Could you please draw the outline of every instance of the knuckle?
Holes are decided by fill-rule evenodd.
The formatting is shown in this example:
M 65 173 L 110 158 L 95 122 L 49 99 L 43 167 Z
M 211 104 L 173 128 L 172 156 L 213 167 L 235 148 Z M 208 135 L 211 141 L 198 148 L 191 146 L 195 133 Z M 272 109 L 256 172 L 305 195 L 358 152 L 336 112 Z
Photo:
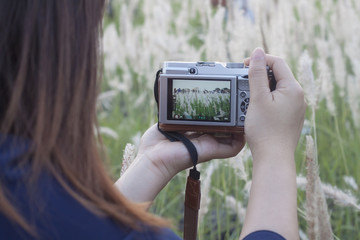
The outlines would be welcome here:
M 276 56 L 275 58 L 274 56 L 275 62 L 280 62 L 278 63 L 282 62 L 285 62 L 284 58 L 279 56 Z
M 278 56 L 274 56 L 272 64 L 273 67 L 280 66 L 282 66 L 286 64 L 286 62 L 284 58 Z

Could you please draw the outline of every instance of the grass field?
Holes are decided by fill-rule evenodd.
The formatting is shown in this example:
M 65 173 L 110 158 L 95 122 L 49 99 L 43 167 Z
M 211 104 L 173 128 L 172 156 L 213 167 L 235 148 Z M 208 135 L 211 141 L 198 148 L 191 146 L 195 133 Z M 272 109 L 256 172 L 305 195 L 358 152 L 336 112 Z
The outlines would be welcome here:
M 176 119 L 198 120 L 203 121 L 230 121 L 230 93 L 215 93 L 211 94 L 207 93 L 178 93 L 174 95 L 175 97 L 175 109 L 173 109 L 173 118 Z
M 248 9 L 241 9 L 237 2 L 228 0 L 228 8 L 211 6 L 210 1 L 174 0 L 114 0 L 107 11 L 104 23 L 104 79 L 98 103 L 99 107 L 98 114 L 102 133 L 111 165 L 109 171 L 116 179 L 119 175 L 126 142 L 138 145 L 141 134 L 156 121 L 157 111 L 152 91 L 156 72 L 164 61 L 227 61 L 241 62 L 256 46 L 261 46 L 270 54 L 282 56 L 289 64 L 296 77 L 303 86 L 309 106 L 303 131 L 296 152 L 296 160 L 298 179 L 298 209 L 301 239 L 316 239 L 308 229 L 309 207 L 321 207 L 306 201 L 307 172 L 306 149 L 306 135 L 312 136 L 315 141 L 315 157 L 318 161 L 322 190 L 326 199 L 334 239 L 360 239 L 360 81 L 360 2 L 356 0 L 248 0 Z M 250 150 L 246 148 L 234 158 L 225 160 L 215 160 L 201 166 L 202 180 L 202 204 L 198 239 L 238 239 L 243 221 L 249 193 L 252 164 Z M 175 177 L 160 194 L 150 211 L 173 220 L 174 230 L 181 235 L 185 180 L 186 172 Z

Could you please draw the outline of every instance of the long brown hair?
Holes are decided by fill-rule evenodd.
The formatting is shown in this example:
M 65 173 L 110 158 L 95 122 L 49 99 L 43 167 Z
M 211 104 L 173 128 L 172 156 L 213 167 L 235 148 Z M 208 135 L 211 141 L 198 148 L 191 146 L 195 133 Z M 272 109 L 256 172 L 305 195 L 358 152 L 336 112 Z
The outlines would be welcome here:
M 126 200 L 115 188 L 104 168 L 100 153 L 101 139 L 95 135 L 96 124 L 96 100 L 101 73 L 101 54 L 100 41 L 104 0 L 22 0 L 0 1 L 0 132 L 30 139 L 32 144 L 25 161 L 31 156 L 32 180 L 43 170 L 49 171 L 71 195 L 87 208 L 98 214 L 104 214 L 125 225 L 135 227 L 139 221 L 153 226 L 163 226 L 165 221 L 145 212 L 136 205 Z M 32 232 L 30 225 L 8 199 L 3 185 L 0 181 L 0 211 L 27 231 Z

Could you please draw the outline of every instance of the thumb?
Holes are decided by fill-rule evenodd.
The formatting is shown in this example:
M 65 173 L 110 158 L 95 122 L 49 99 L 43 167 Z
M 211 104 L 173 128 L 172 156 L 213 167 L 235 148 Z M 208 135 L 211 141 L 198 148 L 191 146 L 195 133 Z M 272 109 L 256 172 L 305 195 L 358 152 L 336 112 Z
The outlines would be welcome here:
M 253 52 L 250 59 L 249 72 L 250 97 L 256 97 L 264 94 L 265 93 L 270 92 L 268 79 L 266 67 L 266 62 L 265 55 L 264 51 L 260 48 L 256 48 Z

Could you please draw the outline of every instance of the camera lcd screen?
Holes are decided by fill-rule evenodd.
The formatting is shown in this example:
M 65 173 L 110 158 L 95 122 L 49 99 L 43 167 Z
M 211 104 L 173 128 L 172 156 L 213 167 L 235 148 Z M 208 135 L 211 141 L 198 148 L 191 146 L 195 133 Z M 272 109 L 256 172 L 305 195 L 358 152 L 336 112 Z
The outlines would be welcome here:
M 230 122 L 231 106 L 231 80 L 223 80 L 175 79 L 168 79 L 168 120 L 198 121 L 215 122 Z

